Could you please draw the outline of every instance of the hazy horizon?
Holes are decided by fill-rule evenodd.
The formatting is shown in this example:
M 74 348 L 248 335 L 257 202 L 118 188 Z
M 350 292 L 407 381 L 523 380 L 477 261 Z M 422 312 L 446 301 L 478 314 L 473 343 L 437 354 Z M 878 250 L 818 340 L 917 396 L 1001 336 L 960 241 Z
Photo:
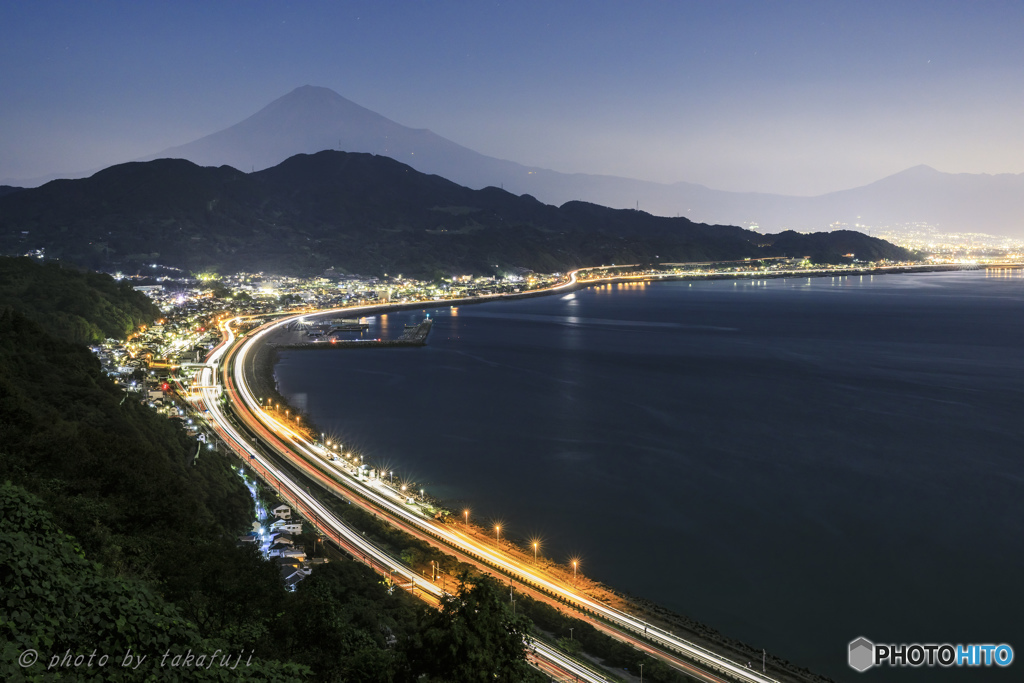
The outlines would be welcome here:
M 716 189 L 811 196 L 861 186 L 921 164 L 949 173 L 1021 173 L 1024 132 L 1018 123 L 1024 92 L 1023 6 L 1011 3 L 941 3 L 893 8 L 881 3 L 826 7 L 800 2 L 774 8 L 747 2 L 706 5 L 540 4 L 457 3 L 376 5 L 311 3 L 291 8 L 272 4 L 153 6 L 113 3 L 74 5 L 3 3 L 0 52 L 9 68 L 0 77 L 0 178 L 11 180 L 87 171 L 146 156 L 232 126 L 299 85 L 321 85 L 404 126 L 426 129 L 485 155 L 562 172 L 612 175 L 664 183 L 692 182 Z

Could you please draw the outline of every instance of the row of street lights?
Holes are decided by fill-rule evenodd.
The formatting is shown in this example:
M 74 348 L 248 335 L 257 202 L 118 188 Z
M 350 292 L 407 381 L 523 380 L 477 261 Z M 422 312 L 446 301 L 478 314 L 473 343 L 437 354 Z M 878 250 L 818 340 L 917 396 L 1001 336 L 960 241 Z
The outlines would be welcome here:
M 326 435 L 323 431 L 321 434 L 321 444 L 328 450 L 332 449 L 338 451 L 342 444 L 338 443 L 332 443 L 332 441 L 326 439 Z M 394 469 L 386 471 L 382 470 L 381 476 L 388 476 L 391 487 L 394 488 Z M 420 493 L 421 499 L 425 498 L 425 489 L 421 488 Z M 400 487 L 402 492 L 407 491 L 407 485 L 404 484 Z M 355 454 L 351 452 L 344 457 L 354 456 Z M 358 456 L 360 462 L 363 462 L 363 456 Z
M 539 541 L 533 540 L 531 544 L 534 551 L 534 565 L 538 564 Z M 496 542 L 496 546 L 500 551 L 500 537 L 501 525 L 496 523 L 494 527 Z M 576 584 L 579 560 L 574 558 L 571 562 L 573 569 L 573 584 Z M 470 509 L 464 509 L 463 513 L 465 524 L 468 528 Z
M 326 434 L 321 431 L 321 443 L 328 449 L 333 447 L 336 451 L 341 444 L 332 444 L 331 441 L 326 440 Z M 573 558 L 571 562 L 573 569 L 573 585 L 576 585 L 578 573 L 578 559 Z M 534 565 L 538 564 L 539 541 L 534 540 L 531 542 L 534 552 Z M 497 523 L 494 527 L 496 543 L 496 547 L 500 550 L 500 539 L 501 525 Z M 464 522 L 468 528 L 470 511 L 468 508 L 463 510 Z M 393 488 L 394 483 L 393 479 L 394 471 L 390 470 L 386 473 Z M 422 499 L 425 494 L 424 489 L 420 489 L 420 495 Z M 403 493 L 407 490 L 407 486 L 403 484 L 401 487 Z M 358 456 L 361 462 L 362 456 Z

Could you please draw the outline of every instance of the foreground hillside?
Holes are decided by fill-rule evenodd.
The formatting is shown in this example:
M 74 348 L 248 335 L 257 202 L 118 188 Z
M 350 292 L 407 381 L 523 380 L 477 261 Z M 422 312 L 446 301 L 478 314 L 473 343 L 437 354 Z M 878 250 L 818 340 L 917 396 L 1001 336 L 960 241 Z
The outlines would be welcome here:
M 115 386 L 86 347 L 55 335 L 25 315 L 20 302 L 0 298 L 0 680 L 228 680 L 411 681 L 535 680 L 525 665 L 522 638 L 531 626 L 522 615 L 512 616 L 498 586 L 474 578 L 445 613 L 425 608 L 403 591 L 389 592 L 375 572 L 355 561 L 341 559 L 316 568 L 294 593 L 286 592 L 277 567 L 234 541 L 253 519 L 253 501 L 230 457 L 205 448 L 197 458 L 197 442 L 177 423 L 154 412 Z M 101 319 L 122 299 L 112 279 L 26 263 L 16 263 L 25 281 L 47 280 L 51 285 L 103 303 L 89 321 L 104 330 L 119 323 Z M 242 652 L 241 665 L 169 669 L 160 663 L 163 653 L 206 657 L 230 653 L 229 664 Z M 40 299 L 31 313 L 44 320 L 59 310 Z M 108 662 L 73 665 L 77 655 L 94 653 Z M 469 652 L 476 669 L 452 660 L 452 652 Z M 122 663 L 129 652 L 146 660 L 129 670 Z
M 0 254 L 18 254 L 33 250 L 93 268 L 134 272 L 155 263 L 194 270 L 265 271 L 286 274 L 314 274 L 330 268 L 370 275 L 399 272 L 422 277 L 468 273 L 484 274 L 518 267 L 550 273 L 580 266 L 616 263 L 720 260 L 764 256 L 811 256 L 819 262 L 842 262 L 848 253 L 863 261 L 911 258 L 905 250 L 855 232 L 765 235 L 732 226 L 712 226 L 575 201 L 555 207 L 493 187 L 473 191 L 437 176 L 425 175 L 387 157 L 327 151 L 295 156 L 274 167 L 250 175 L 229 167 L 200 167 L 186 161 L 167 159 L 114 166 L 82 180 L 64 180 L 0 196 Z
M 122 338 L 138 326 L 150 323 L 159 316 L 159 309 L 149 298 L 134 289 L 129 282 L 118 282 L 106 275 L 67 267 L 57 262 L 43 264 L 24 258 L 0 258 L 0 305 L 13 307 L 39 324 L 48 332 L 60 338 L 79 343 L 97 342 L 109 338 Z

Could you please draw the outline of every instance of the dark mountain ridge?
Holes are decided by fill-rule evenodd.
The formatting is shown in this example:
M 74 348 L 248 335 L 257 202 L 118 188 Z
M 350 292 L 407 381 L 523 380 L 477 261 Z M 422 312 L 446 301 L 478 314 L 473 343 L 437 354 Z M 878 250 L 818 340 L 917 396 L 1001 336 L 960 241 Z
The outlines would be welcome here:
M 518 266 L 548 273 L 586 265 L 662 261 L 696 261 L 778 255 L 803 256 L 815 253 L 820 261 L 841 261 L 843 254 L 854 252 L 860 260 L 906 259 L 907 251 L 858 233 L 765 235 L 733 226 L 713 226 L 577 201 L 557 207 L 491 187 L 474 191 L 435 175 L 427 175 L 385 156 L 326 151 L 311 155 L 297 155 L 263 171 L 247 174 L 228 166 L 204 167 L 176 158 L 116 165 L 82 180 L 60 180 L 0 197 L 0 252 L 11 255 L 44 248 L 45 254 L 93 268 L 133 271 L 155 262 L 195 270 L 208 269 L 262 271 L 284 274 L 312 274 L 331 268 L 367 274 L 402 273 L 424 276 L 457 273 L 489 273 Z
M 953 174 L 920 165 L 860 187 L 810 197 L 716 190 L 691 182 L 657 183 L 616 176 L 558 172 L 487 156 L 426 130 L 404 126 L 347 99 L 328 88 L 306 85 L 287 93 L 238 124 L 186 144 L 166 150 L 156 156 L 188 159 L 202 165 L 230 165 L 243 170 L 268 168 L 293 155 L 330 149 L 386 155 L 426 173 L 438 174 L 466 187 L 501 186 L 516 194 L 529 193 L 546 203 L 559 204 L 575 199 L 620 208 L 636 207 L 663 216 L 684 215 L 695 221 L 759 226 L 762 231 L 820 230 L 836 223 L 852 226 L 864 225 L 879 229 L 888 225 L 925 222 L 942 227 L 945 232 L 968 231 L 1024 236 L 1024 174 Z
M 868 230 L 921 222 L 939 227 L 943 232 L 981 232 L 1024 237 L 1024 174 L 947 174 L 925 166 L 911 168 L 866 185 L 816 196 L 801 196 L 716 190 L 693 182 L 660 183 L 607 175 L 564 173 L 487 156 L 424 129 L 404 126 L 347 99 L 328 88 L 306 85 L 287 93 L 235 125 L 143 159 L 182 158 L 203 166 L 229 165 L 243 171 L 268 169 L 297 154 L 312 154 L 328 149 L 388 156 L 425 173 L 440 175 L 468 188 L 502 187 L 516 194 L 528 193 L 551 205 L 577 199 L 620 208 L 637 207 L 663 217 L 684 215 L 694 221 L 750 225 L 761 231 L 820 230 L 833 226 L 861 226 Z M 55 178 L 81 178 L 95 171 L 16 181 L 17 185 L 36 186 Z

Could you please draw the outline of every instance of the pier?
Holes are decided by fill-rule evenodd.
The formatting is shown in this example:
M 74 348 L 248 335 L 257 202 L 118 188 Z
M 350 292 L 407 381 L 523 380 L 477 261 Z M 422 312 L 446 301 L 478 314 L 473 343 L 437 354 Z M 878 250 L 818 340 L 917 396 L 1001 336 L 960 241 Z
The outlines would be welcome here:
M 411 327 L 407 326 L 406 330 L 399 338 L 392 340 L 371 339 L 341 340 L 335 338 L 325 339 L 309 342 L 272 345 L 278 349 L 334 349 L 377 348 L 416 347 L 426 345 L 428 336 L 434 321 L 427 317 L 420 323 Z

